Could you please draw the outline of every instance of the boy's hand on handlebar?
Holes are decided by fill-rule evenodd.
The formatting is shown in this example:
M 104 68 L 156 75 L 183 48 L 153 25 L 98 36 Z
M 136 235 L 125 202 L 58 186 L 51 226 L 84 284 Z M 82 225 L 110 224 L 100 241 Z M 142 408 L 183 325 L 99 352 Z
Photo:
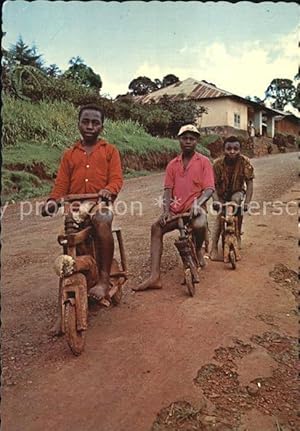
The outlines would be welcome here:
M 168 211 L 164 211 L 161 215 L 159 219 L 159 224 L 160 222 L 161 227 L 164 227 L 168 221 L 169 221 L 171 217 L 171 213 Z
M 190 218 L 196 217 L 201 214 L 201 206 L 196 202 L 198 201 L 194 202 L 190 210 Z
M 99 197 L 104 199 L 111 200 L 112 200 L 112 194 L 109 190 L 105 189 L 103 189 L 98 192 Z
M 220 211 L 221 207 L 222 206 L 220 202 L 216 201 L 214 201 L 212 205 L 214 211 Z
M 53 215 L 54 214 L 58 211 L 59 206 L 57 202 L 55 200 L 49 199 L 42 207 L 41 211 L 41 215 L 44 217 Z
M 249 207 L 249 203 L 244 202 L 243 208 L 244 212 L 247 212 Z

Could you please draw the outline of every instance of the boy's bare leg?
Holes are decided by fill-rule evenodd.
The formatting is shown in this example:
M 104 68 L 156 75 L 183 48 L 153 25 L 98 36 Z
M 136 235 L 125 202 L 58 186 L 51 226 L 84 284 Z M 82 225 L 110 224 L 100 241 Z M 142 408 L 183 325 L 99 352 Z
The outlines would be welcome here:
M 212 236 L 212 243 L 210 255 L 210 259 L 213 261 L 217 261 L 218 259 L 218 244 L 221 231 L 221 216 L 220 214 L 216 217 L 215 222 L 213 227 Z
M 203 241 L 205 240 L 207 227 L 207 217 L 205 211 L 203 210 L 202 214 L 194 219 L 193 220 L 192 224 L 193 228 L 193 233 L 195 238 L 196 248 L 196 252 L 199 263 L 202 268 L 206 265 L 206 263 L 203 255 L 202 250 Z
M 196 240 L 197 243 L 196 252 L 197 257 L 200 267 L 203 268 L 207 265 L 206 264 L 203 253 L 202 249 L 203 239 L 201 240 L 199 238 L 199 241 Z M 200 236 L 203 238 L 205 237 L 205 231 L 204 234 L 198 234 L 200 233 L 195 234 Z M 198 243 L 202 245 L 201 246 L 199 245 L 198 247 Z
M 242 229 L 243 217 L 242 215 L 238 215 L 238 235 L 237 237 L 238 247 L 240 251 L 242 247 L 241 244 L 241 237 Z
M 93 216 L 92 221 L 97 236 L 95 241 L 96 251 L 96 259 L 99 272 L 99 282 L 89 290 L 89 296 L 97 300 L 99 300 L 107 296 L 110 285 L 110 274 L 113 256 L 114 254 L 114 242 L 111 228 L 113 216 L 110 211 L 103 208 Z
M 238 249 L 241 250 L 241 231 L 243 219 L 243 215 L 238 212 L 237 216 L 238 222 L 238 234 L 237 239 L 238 245 Z M 240 206 L 242 202 L 244 196 L 243 193 L 239 192 L 237 192 L 233 194 L 231 199 L 236 203 L 236 205 Z
M 158 289 L 162 288 L 162 285 L 160 277 L 160 269 L 161 259 L 163 247 L 163 235 L 177 228 L 178 224 L 177 220 L 167 223 L 163 228 L 158 221 L 153 224 L 151 228 L 151 248 L 150 246 L 151 254 L 151 273 L 149 278 L 142 283 L 135 287 L 133 287 L 133 291 L 141 291 L 149 289 Z

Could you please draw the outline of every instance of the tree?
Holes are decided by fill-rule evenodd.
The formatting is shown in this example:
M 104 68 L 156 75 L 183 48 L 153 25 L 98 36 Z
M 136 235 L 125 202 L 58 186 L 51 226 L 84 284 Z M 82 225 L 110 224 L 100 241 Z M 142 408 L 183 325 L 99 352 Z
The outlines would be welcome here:
M 185 124 L 195 124 L 199 118 L 205 113 L 207 113 L 207 109 L 203 106 L 199 105 L 195 102 L 190 100 L 185 100 L 183 95 L 176 98 L 176 101 L 171 97 L 165 95 L 158 101 L 157 106 L 161 109 L 170 113 L 170 119 L 167 131 L 168 135 L 173 137 L 176 136 L 180 127 Z
M 50 64 L 46 69 L 46 73 L 48 76 L 56 78 L 56 77 L 60 76 L 62 72 L 56 64 Z
M 3 51 L 3 59 L 5 64 L 10 68 L 17 65 L 32 66 L 37 68 L 43 70 L 44 61 L 41 54 L 38 54 L 36 46 L 29 47 L 23 40 L 21 36 L 20 36 L 15 45 L 11 45 L 10 49 L 6 51 Z
M 9 73 L 10 80 L 10 84 L 11 88 L 5 88 L 5 90 L 11 92 L 16 96 L 24 100 L 30 101 L 37 100 L 41 99 L 40 93 L 49 93 L 44 91 L 50 84 L 51 86 L 50 79 L 43 71 L 36 67 L 29 65 L 17 65 L 12 67 Z
M 75 56 L 77 57 L 73 57 L 70 59 L 68 65 L 69 63 L 70 67 L 75 67 L 75 68 L 80 65 L 85 63 L 84 62 L 83 59 L 79 56 Z
M 145 95 L 150 93 L 158 89 L 159 89 L 157 83 L 153 82 L 150 78 L 143 76 L 139 76 L 139 77 L 132 80 L 129 85 L 129 90 L 131 90 L 133 95 L 136 96 Z
M 251 101 L 255 102 L 259 104 L 264 105 L 264 100 L 261 99 L 257 96 L 252 96 L 254 97 L 248 96 L 246 96 L 245 99 Z
M 296 92 L 295 97 L 292 103 L 293 106 L 300 111 L 300 83 L 299 81 L 296 88 Z M 298 81 L 300 80 L 300 65 L 298 68 L 298 71 L 294 78 L 297 82 Z M 300 47 L 300 43 L 299 41 L 299 45 Z
M 149 78 L 144 76 L 140 76 L 131 81 L 129 85 L 129 89 L 131 90 L 133 95 L 136 96 L 145 95 L 157 90 L 164 88 L 177 82 L 179 82 L 179 78 L 173 74 L 169 74 L 164 77 L 162 81 L 156 78 L 153 81 Z
M 154 78 L 154 82 L 156 86 L 156 89 L 159 89 L 163 87 L 162 81 L 161 80 L 156 78 L 155 80 Z
M 264 105 L 264 100 L 260 99 L 258 96 L 254 96 L 253 99 L 254 102 Z
M 296 92 L 295 97 L 292 103 L 293 106 L 300 111 L 300 83 L 298 83 L 296 88 Z
M 87 66 L 81 58 L 82 57 L 76 56 L 78 57 L 72 57 L 69 62 L 69 66 L 68 70 L 64 73 L 64 77 L 72 80 L 76 82 L 76 83 L 95 90 L 99 92 L 102 86 L 102 81 L 100 75 L 95 73 L 91 67 Z
M 288 79 L 283 79 L 277 78 L 272 80 L 265 93 L 266 97 L 271 99 L 273 101 L 271 105 L 274 109 L 284 110 L 284 108 L 288 103 L 293 102 L 296 95 L 296 89 L 294 85 L 292 80 Z
M 163 88 L 173 84 L 177 82 L 179 82 L 179 78 L 173 74 L 169 74 L 165 76 L 164 77 L 162 81 L 162 86 Z

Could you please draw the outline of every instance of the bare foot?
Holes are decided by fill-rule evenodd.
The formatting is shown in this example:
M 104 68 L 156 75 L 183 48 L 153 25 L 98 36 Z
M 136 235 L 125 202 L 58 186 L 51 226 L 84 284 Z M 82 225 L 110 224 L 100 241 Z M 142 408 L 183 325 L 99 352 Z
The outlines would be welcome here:
M 242 249 L 241 238 L 240 236 L 237 237 L 238 249 L 241 250 Z
M 206 266 L 206 262 L 202 253 L 202 251 L 198 251 L 200 252 L 197 252 L 197 256 L 200 267 L 203 268 Z
M 132 290 L 137 291 L 143 291 L 149 289 L 160 289 L 162 288 L 162 284 L 160 278 L 152 278 L 150 277 L 149 279 L 135 287 L 132 288 Z
M 107 282 L 101 281 L 89 290 L 88 294 L 89 296 L 97 301 L 99 301 L 103 298 L 107 298 L 109 297 L 108 293 L 109 289 L 109 282 Z
M 54 325 L 50 329 L 48 334 L 51 336 L 56 337 L 54 336 L 59 336 L 63 335 L 61 329 L 61 317 L 58 317 Z
M 210 259 L 213 261 L 217 261 L 218 259 L 218 249 L 213 248 L 211 251 L 210 255 Z

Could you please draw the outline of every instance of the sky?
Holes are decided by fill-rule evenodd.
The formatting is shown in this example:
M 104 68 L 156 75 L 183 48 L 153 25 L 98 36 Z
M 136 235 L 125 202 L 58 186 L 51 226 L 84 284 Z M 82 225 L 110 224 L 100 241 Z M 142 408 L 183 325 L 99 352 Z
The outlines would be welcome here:
M 38 52 L 42 54 L 47 65 L 55 63 L 63 70 L 68 69 L 68 61 L 75 56 L 80 56 L 88 66 L 101 76 L 103 83 L 101 94 L 112 97 L 126 93 L 131 80 L 139 76 L 161 79 L 171 72 L 183 80 L 189 77 L 214 83 L 218 87 L 243 97 L 250 96 L 264 97 L 264 92 L 273 78 L 286 78 L 293 79 L 297 72 L 300 58 L 298 45 L 300 9 L 296 2 L 269 2 L 253 3 L 244 1 L 234 4 L 226 2 L 173 1 L 169 2 L 152 1 L 148 2 L 138 1 L 112 2 L 96 1 L 49 1 L 43 0 L 30 2 L 14 0 L 5 2 L 2 8 L 2 30 L 7 33 L 2 40 L 2 46 L 7 49 L 21 36 L 24 42 L 29 45 L 36 45 Z

